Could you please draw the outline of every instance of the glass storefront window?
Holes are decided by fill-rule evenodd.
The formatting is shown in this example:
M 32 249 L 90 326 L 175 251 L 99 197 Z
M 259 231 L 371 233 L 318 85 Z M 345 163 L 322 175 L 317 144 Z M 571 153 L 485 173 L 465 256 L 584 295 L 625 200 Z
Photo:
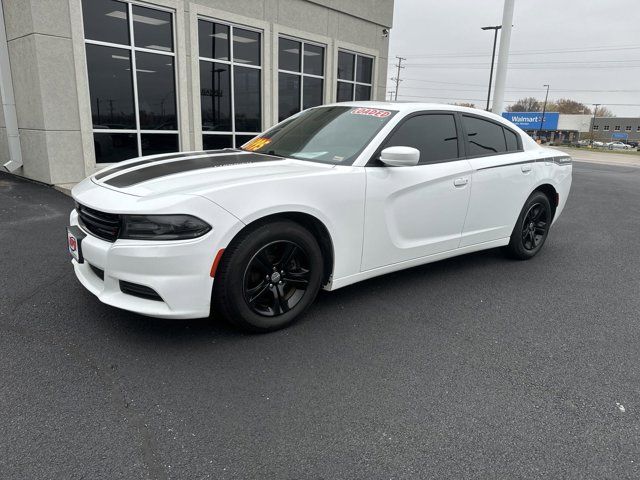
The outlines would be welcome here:
M 322 104 L 324 96 L 323 92 L 324 84 L 324 54 L 325 50 L 323 46 L 281 36 L 278 40 L 278 120 L 281 121 L 301 110 Z
M 144 7 L 118 0 L 82 0 L 85 42 L 96 159 L 96 163 L 111 163 L 146 154 L 179 151 L 178 121 L 177 117 L 173 15 L 170 11 Z
M 238 147 L 257 134 L 262 130 L 262 55 L 261 32 L 199 18 L 198 23 L 201 110 L 203 143 L 204 149 L 213 149 Z
M 339 51 L 338 56 L 337 88 L 336 97 L 338 102 L 351 101 L 371 100 L 373 69 L 373 58 L 359 54 L 343 51 Z

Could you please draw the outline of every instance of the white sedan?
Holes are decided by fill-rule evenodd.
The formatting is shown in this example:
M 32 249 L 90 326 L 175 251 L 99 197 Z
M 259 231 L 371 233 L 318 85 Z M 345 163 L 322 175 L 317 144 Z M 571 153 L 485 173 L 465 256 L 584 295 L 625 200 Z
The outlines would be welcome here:
M 333 290 L 379 275 L 475 251 L 503 246 L 513 258 L 530 259 L 538 253 L 566 203 L 572 180 L 572 159 L 560 151 L 540 147 L 528 135 L 501 117 L 484 111 L 455 106 L 414 103 L 355 102 L 335 104 L 308 109 L 286 120 L 237 149 L 169 154 L 138 158 L 110 166 L 73 187 L 76 208 L 71 212 L 68 239 L 74 270 L 81 283 L 106 304 L 158 318 L 195 318 L 219 315 L 247 330 L 268 331 L 286 326 L 310 306 L 320 289 Z
M 631 146 L 619 141 L 615 141 L 607 143 L 606 142 L 606 147 L 611 150 L 617 149 L 620 150 L 629 150 L 632 148 Z

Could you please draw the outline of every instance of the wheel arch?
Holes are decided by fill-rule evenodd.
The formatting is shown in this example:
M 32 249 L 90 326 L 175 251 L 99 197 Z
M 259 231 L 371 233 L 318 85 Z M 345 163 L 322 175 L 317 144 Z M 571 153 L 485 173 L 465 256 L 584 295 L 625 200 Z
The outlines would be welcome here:
M 334 268 L 335 255 L 333 241 L 330 233 L 324 222 L 315 216 L 309 213 L 298 211 L 280 211 L 282 212 L 271 213 L 254 219 L 247 223 L 238 231 L 234 235 L 229 242 L 230 244 L 243 233 L 258 226 L 278 220 L 288 220 L 300 225 L 312 233 L 318 242 L 320 247 L 324 263 L 322 285 L 326 285 L 330 281 Z
M 555 217 L 555 214 L 558 207 L 559 200 L 558 191 L 552 184 L 548 183 L 542 183 L 535 188 L 532 193 L 537 191 L 541 192 L 546 195 L 552 208 L 552 221 Z

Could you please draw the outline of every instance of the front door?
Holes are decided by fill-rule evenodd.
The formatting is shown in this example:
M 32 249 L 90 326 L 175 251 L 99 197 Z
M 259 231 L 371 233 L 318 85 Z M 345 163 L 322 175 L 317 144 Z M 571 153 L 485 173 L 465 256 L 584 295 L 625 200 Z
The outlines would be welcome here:
M 456 249 L 459 245 L 470 196 L 472 167 L 467 160 L 461 158 L 461 144 L 454 114 L 448 113 L 424 113 L 411 116 L 398 126 L 383 143 L 381 149 L 392 146 L 407 146 L 417 148 L 420 152 L 420 164 L 410 167 L 388 167 L 377 164 L 366 167 L 366 203 L 362 271 L 368 270 Z

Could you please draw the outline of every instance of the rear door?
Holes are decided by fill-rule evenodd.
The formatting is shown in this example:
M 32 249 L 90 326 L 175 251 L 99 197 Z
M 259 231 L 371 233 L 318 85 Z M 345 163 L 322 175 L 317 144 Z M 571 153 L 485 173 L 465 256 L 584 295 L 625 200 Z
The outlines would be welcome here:
M 463 114 L 461 123 L 464 129 L 467 157 L 474 171 L 472 177 L 473 184 L 467 217 L 462 234 L 461 247 L 482 243 L 509 237 L 526 199 L 531 192 L 535 182 L 535 154 L 523 151 L 520 137 L 516 132 L 501 124 L 479 116 Z
M 423 112 L 410 115 L 402 121 L 382 144 L 375 158 L 377 159 L 381 150 L 391 146 L 407 146 L 417 148 L 420 152 L 420 164 L 409 167 L 386 167 L 378 160 L 373 159 L 366 168 L 366 190 L 365 227 L 363 247 L 362 270 L 367 270 L 443 252 L 457 248 L 459 244 L 470 195 L 471 167 L 468 161 L 463 158 L 461 132 L 457 124 L 456 114 L 449 112 Z

